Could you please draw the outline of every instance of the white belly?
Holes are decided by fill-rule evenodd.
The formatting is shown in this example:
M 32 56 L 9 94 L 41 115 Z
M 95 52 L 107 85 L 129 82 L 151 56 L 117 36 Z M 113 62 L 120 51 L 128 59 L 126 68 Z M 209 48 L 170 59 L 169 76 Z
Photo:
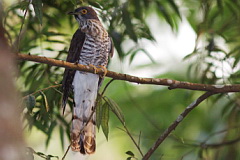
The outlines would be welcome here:
M 94 107 L 97 96 L 98 87 L 99 75 L 94 74 L 90 73 L 76 71 L 73 82 L 74 94 L 75 107 L 74 108 L 74 115 L 83 120 L 91 115 L 92 110 L 90 110 Z

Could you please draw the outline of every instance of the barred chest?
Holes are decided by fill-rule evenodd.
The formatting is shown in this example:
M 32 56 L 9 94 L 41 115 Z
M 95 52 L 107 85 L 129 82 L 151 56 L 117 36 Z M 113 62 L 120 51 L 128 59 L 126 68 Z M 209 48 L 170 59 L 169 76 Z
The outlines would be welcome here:
M 85 34 L 86 32 L 86 37 L 84 42 L 80 56 L 80 60 L 79 62 L 80 64 L 89 65 L 89 64 L 96 65 L 96 66 L 99 65 L 106 66 L 108 61 L 108 54 L 110 50 L 111 44 L 111 42 L 107 32 L 103 27 L 99 21 L 93 20 L 88 20 L 87 22 L 82 25 L 81 29 Z

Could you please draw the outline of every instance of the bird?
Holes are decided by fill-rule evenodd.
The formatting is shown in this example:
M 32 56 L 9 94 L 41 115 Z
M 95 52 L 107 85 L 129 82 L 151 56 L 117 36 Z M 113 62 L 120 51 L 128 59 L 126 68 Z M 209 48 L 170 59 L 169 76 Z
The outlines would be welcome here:
M 82 154 L 93 154 L 96 149 L 96 119 L 95 108 L 98 91 L 103 81 L 104 77 L 97 74 L 80 71 L 78 71 L 71 69 L 65 69 L 62 83 L 63 97 L 62 99 L 63 115 L 69 96 L 73 94 L 73 112 L 71 129 L 70 133 L 71 145 L 72 150 L 78 152 Z M 100 21 L 95 10 L 91 7 L 87 6 L 82 6 L 69 13 L 69 14 L 74 16 L 79 25 L 79 27 L 74 34 L 72 38 L 68 54 L 66 61 L 69 62 L 79 64 L 106 68 L 108 64 L 109 58 L 113 56 L 113 51 L 114 49 L 112 40 L 108 33 Z

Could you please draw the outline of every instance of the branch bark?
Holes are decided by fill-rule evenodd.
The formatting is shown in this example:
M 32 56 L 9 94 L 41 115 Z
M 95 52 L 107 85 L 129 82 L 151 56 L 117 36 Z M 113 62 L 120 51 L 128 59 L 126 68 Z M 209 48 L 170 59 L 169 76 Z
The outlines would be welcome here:
M 240 85 L 238 84 L 217 85 L 200 84 L 196 83 L 184 82 L 170 79 L 152 78 L 143 78 L 115 72 L 111 71 L 108 70 L 106 76 L 112 78 L 116 80 L 122 80 L 135 83 L 142 84 L 149 84 L 158 85 L 169 86 L 169 89 L 174 89 L 178 88 L 192 90 L 205 91 L 218 93 L 235 92 L 240 92 Z M 94 73 L 102 75 L 104 74 L 104 69 L 100 68 L 96 68 L 79 64 L 75 64 L 71 63 L 61 60 L 52 59 L 50 58 L 33 55 L 21 54 L 17 54 L 17 59 L 21 60 L 32 61 L 46 64 L 54 66 L 64 67 L 65 68 L 69 68 L 81 71 L 85 71 L 87 72 Z
M 215 93 L 211 92 L 206 92 L 195 101 L 188 106 L 178 117 L 162 134 L 157 140 L 153 146 L 154 147 L 151 147 L 145 155 L 144 154 L 143 160 L 148 160 L 150 157 L 155 151 L 159 146 L 169 135 L 180 123 L 190 112 L 191 111 L 195 108 L 203 101 Z

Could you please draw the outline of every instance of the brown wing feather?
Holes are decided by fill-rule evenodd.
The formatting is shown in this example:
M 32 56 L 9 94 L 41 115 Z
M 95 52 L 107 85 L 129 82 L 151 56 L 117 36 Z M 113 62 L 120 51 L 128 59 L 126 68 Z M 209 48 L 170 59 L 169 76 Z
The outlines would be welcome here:
M 111 42 L 111 46 L 109 54 L 109 58 L 110 56 L 112 59 L 114 52 L 114 46 L 113 41 L 111 37 L 109 37 Z
M 109 35 L 111 46 L 110 50 L 108 54 L 109 58 L 112 58 L 114 53 L 114 45 L 111 37 Z M 104 78 L 100 77 L 99 76 L 98 89 L 99 90 L 103 82 Z
M 83 33 L 79 28 L 74 34 L 72 39 L 71 42 L 68 55 L 66 60 L 67 62 L 76 63 L 80 60 L 79 59 L 83 44 L 85 40 L 85 33 Z M 69 69 L 65 69 L 62 84 L 63 96 L 62 100 L 63 114 L 64 112 L 67 101 L 69 95 L 72 91 L 73 90 L 72 85 L 73 80 L 76 70 Z

